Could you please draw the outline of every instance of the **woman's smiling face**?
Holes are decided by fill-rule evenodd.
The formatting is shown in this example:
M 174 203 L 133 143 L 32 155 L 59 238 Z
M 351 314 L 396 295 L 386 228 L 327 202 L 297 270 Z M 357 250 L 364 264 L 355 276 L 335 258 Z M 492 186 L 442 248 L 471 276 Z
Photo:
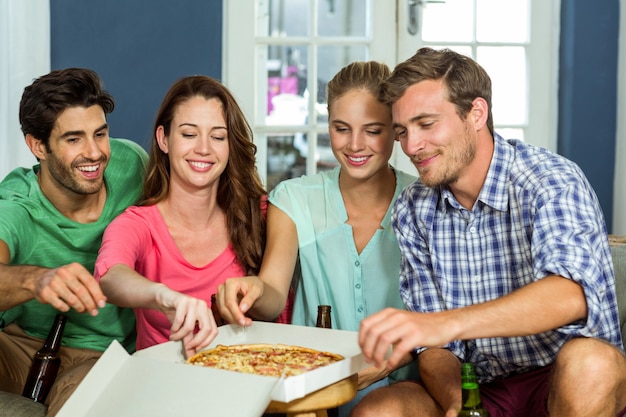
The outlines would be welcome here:
M 356 89 L 347 92 L 335 100 L 329 110 L 329 131 L 332 150 L 341 167 L 342 173 L 354 178 L 366 179 L 387 168 L 393 149 L 394 140 L 391 124 L 391 111 L 389 107 L 379 102 L 373 94 L 363 89 Z
M 228 164 L 229 152 L 228 133 L 226 121 L 224 116 L 222 103 L 217 98 L 206 99 L 199 96 L 195 96 L 179 105 L 175 112 L 169 132 L 165 132 L 162 125 L 157 129 L 157 138 L 161 149 L 169 156 L 172 184 L 179 183 L 187 186 L 204 188 L 210 186 L 217 186 L 220 177 Z

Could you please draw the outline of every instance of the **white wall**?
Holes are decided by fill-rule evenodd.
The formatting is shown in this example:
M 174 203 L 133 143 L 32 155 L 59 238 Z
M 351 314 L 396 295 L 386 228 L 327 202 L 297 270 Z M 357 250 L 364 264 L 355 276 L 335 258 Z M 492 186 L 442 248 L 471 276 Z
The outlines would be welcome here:
M 608 232 L 619 235 L 626 235 L 626 118 L 623 116 L 626 111 L 626 0 L 620 0 L 620 22 L 619 45 L 617 106 L 616 151 L 615 177 L 614 188 L 613 223 L 613 230 Z
M 18 166 L 31 166 L 37 162 L 27 147 L 20 129 L 19 120 L 19 104 L 24 87 L 31 84 L 33 79 L 50 72 L 50 21 L 49 0 L 0 0 L 0 179 L 4 178 L 9 171 Z

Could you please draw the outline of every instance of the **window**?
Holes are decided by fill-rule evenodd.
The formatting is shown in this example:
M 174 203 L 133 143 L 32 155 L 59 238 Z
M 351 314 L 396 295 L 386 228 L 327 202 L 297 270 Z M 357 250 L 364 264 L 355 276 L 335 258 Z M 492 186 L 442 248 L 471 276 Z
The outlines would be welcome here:
M 408 57 L 420 46 L 448 47 L 476 58 L 491 75 L 494 87 L 493 112 L 497 131 L 507 137 L 513 136 L 555 150 L 556 145 L 558 34 L 558 0 L 448 0 L 428 1 L 400 0 L 392 1 L 362 0 L 237 0 L 224 3 L 225 41 L 223 67 L 224 81 L 240 102 L 253 128 L 258 149 L 257 166 L 268 190 L 284 179 L 331 168 L 336 164 L 329 144 L 325 99 L 325 85 L 340 68 L 355 60 L 378 60 L 392 66 Z M 391 163 L 407 172 L 416 172 L 397 147 Z

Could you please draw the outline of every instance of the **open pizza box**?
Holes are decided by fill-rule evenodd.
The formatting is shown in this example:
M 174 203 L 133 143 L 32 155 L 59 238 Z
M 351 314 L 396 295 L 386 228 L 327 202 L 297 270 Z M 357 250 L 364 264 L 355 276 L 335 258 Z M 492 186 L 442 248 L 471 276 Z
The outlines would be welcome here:
M 271 401 L 289 402 L 325 387 L 356 373 L 367 366 L 358 345 L 356 332 L 262 322 L 254 322 L 252 326 L 245 328 L 233 325 L 219 327 L 219 334 L 210 346 L 255 343 L 288 344 L 341 354 L 346 359 L 300 375 L 284 378 L 278 378 L 246 374 L 185 364 L 181 342 L 169 342 L 138 351 L 132 357 L 115 341 L 98 361 L 57 415 L 61 417 L 85 416 L 92 417 L 109 416 L 124 417 L 200 415 L 223 416 L 261 416 Z

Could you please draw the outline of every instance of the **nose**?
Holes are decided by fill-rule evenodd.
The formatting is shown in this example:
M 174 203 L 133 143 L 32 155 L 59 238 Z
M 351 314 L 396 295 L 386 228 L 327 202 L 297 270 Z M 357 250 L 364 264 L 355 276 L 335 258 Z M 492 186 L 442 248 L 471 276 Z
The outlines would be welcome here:
M 195 152 L 202 155 L 206 155 L 210 153 L 211 151 L 211 139 L 209 134 L 205 134 L 207 135 L 202 135 L 198 136 L 198 140 L 197 140 L 194 148 Z
M 362 150 L 365 146 L 365 135 L 363 132 L 357 131 L 353 131 L 352 136 L 351 134 L 350 140 L 349 147 L 351 151 L 357 151 Z
M 416 154 L 425 148 L 425 142 L 422 135 L 419 134 L 416 129 L 407 129 L 405 137 L 400 139 L 402 149 L 406 155 L 410 157 Z
M 104 153 L 100 147 L 100 143 L 103 141 L 99 141 L 94 138 L 91 138 L 87 140 L 86 139 L 85 144 L 84 153 L 86 158 L 92 161 L 99 161 Z

